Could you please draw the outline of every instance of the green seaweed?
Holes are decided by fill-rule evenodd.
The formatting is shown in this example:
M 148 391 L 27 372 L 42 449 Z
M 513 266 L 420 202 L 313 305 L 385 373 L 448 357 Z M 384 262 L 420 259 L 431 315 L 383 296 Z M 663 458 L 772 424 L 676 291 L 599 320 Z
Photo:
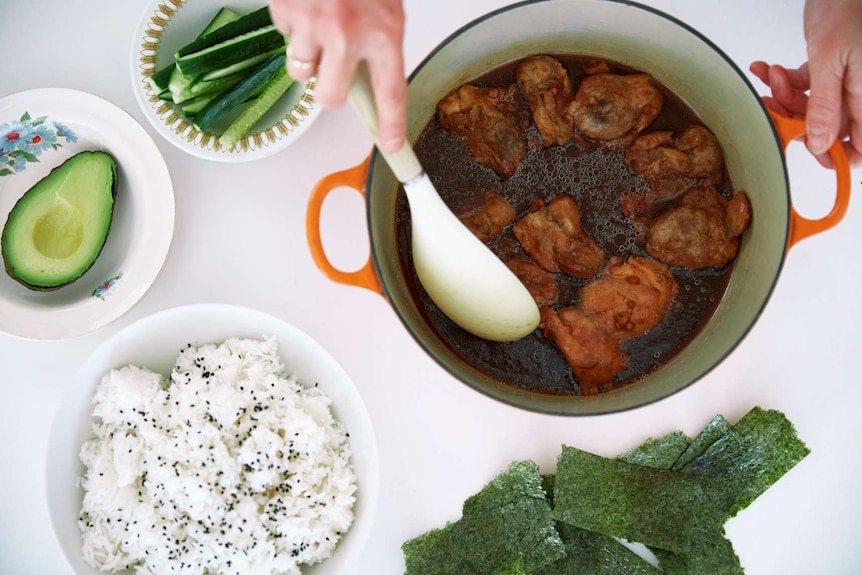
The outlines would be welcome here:
M 531 461 L 513 462 L 508 469 L 496 477 L 478 493 L 465 501 L 461 519 L 441 529 L 432 531 L 409 541 L 402 546 L 408 575 L 441 575 L 464 574 L 487 575 L 526 575 L 565 556 L 565 548 L 554 527 L 550 505 L 546 499 L 537 465 Z
M 619 459 L 628 463 L 658 469 L 669 470 L 672 466 L 688 448 L 691 442 L 690 438 L 680 431 L 676 431 L 659 438 L 650 438 L 643 442 L 639 447 L 633 448 L 618 456 Z
M 690 475 L 631 464 L 618 460 L 605 458 L 564 445 L 558 461 L 554 493 L 553 518 L 581 528 L 676 552 L 685 552 L 689 550 L 697 512 L 704 504 L 700 480 Z
M 660 571 L 612 537 L 559 522 L 555 525 L 566 548 L 566 557 L 536 571 L 534 575 L 660 575 Z
M 649 548 L 657 557 L 663 570 L 666 575 L 741 575 L 743 571 L 731 543 L 724 536 L 723 521 L 711 514 L 697 515 L 695 526 L 691 535 L 690 550 L 685 553 L 676 553 L 653 547 Z M 620 456 L 629 462 L 658 469 L 676 469 L 680 461 L 690 460 L 702 454 L 709 446 L 731 429 L 731 425 L 719 414 L 706 425 L 693 441 L 684 441 L 689 439 L 685 435 L 677 431 L 657 439 L 649 439 L 640 446 L 631 450 Z
M 562 574 L 625 575 L 743 575 L 743 569 L 724 531 L 724 523 L 753 501 L 810 452 L 782 412 L 755 407 L 733 426 L 719 414 L 692 440 L 678 431 L 659 438 L 652 438 L 614 459 L 607 459 L 563 445 L 556 474 L 540 476 L 534 462 L 516 462 L 465 503 L 461 520 L 406 542 L 403 547 L 408 575 L 550 575 Z M 613 538 L 618 537 L 647 544 L 659 561 L 660 571 Z
M 808 453 L 808 448 L 799 440 L 793 427 L 782 413 L 754 408 L 733 427 L 720 414 L 709 422 L 671 468 L 700 477 L 704 480 L 705 505 L 698 516 L 691 538 L 691 547 L 687 553 L 675 553 L 651 547 L 666 575 L 698 575 L 702 573 L 713 575 L 741 575 L 743 570 L 730 542 L 725 538 L 723 526 L 726 520 L 748 505 Z M 635 448 L 637 458 L 642 464 L 656 466 L 662 458 L 658 456 L 650 458 L 650 449 Z
M 686 553 L 680 554 L 671 552 L 656 548 L 650 548 L 658 559 L 660 566 L 666 575 L 742 575 L 744 572 L 731 543 L 724 535 L 723 527 L 712 522 L 701 522 L 692 533 L 691 549 Z
M 541 484 L 542 488 L 551 507 L 553 507 L 553 494 L 556 477 L 554 474 L 541 475 Z
M 710 515 L 702 516 L 698 515 L 691 536 L 690 550 L 685 553 L 676 553 L 655 547 L 649 547 L 658 559 L 665 575 L 740 575 L 744 573 L 730 541 L 725 538 L 722 522 Z M 690 443 L 685 435 L 677 431 L 657 439 L 649 439 L 639 446 L 618 457 L 628 462 L 658 469 L 671 469 L 682 459 L 699 455 L 727 431 L 731 429 L 730 424 L 719 414 Z
M 714 417 L 693 440 L 688 447 L 673 464 L 669 468 L 676 471 L 681 469 L 695 458 L 701 455 L 717 440 L 732 429 L 731 424 L 720 414 Z
M 523 557 L 519 557 L 509 565 L 503 568 L 503 570 L 499 572 L 499 575 L 529 575 L 529 573 L 525 570 Z
M 445 573 L 445 569 L 449 569 L 451 573 L 463 572 L 465 564 L 459 555 L 451 553 L 448 546 L 451 539 L 454 524 L 450 523 L 446 527 L 429 531 L 404 543 L 402 548 L 407 566 L 407 573 L 421 573 L 424 565 L 440 566 L 440 570 L 434 572 L 435 566 L 430 572 Z
M 755 407 L 734 425 L 732 429 L 713 443 L 703 453 L 682 467 L 681 472 L 704 478 L 710 506 L 721 523 L 734 516 L 748 505 L 810 453 L 809 449 L 798 437 L 793 425 L 781 412 Z

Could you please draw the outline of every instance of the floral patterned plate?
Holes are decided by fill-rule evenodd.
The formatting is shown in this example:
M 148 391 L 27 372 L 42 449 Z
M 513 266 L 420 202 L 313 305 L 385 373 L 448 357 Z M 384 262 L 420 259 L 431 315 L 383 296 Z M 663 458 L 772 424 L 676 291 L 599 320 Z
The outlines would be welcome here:
M 100 150 L 112 154 L 118 163 L 119 182 L 111 228 L 104 248 L 93 266 L 78 280 L 57 290 L 44 292 L 30 290 L 0 271 L 0 332 L 28 339 L 64 339 L 86 334 L 113 321 L 131 309 L 147 292 L 159 274 L 170 247 L 174 224 L 174 202 L 173 187 L 166 165 L 155 144 L 143 128 L 127 113 L 108 101 L 87 93 L 68 89 L 50 88 L 19 92 L 0 98 L 0 226 L 4 225 L 11 209 L 24 193 L 57 166 L 76 153 L 88 150 Z

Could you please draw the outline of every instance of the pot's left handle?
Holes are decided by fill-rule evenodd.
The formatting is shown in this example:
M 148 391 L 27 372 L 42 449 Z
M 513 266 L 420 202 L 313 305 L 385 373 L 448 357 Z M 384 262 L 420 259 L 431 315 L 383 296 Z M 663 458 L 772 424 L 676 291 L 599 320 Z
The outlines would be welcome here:
M 803 217 L 791 207 L 790 233 L 788 239 L 787 250 L 803 239 L 824 231 L 834 226 L 842 220 L 846 213 L 849 203 L 851 185 L 850 178 L 850 165 L 841 141 L 836 141 L 828 152 L 834 164 L 837 179 L 835 203 L 830 213 L 822 218 L 814 220 Z M 768 110 L 781 139 L 782 145 L 786 148 L 791 141 L 806 134 L 806 123 L 802 120 L 788 118 Z
M 370 255 L 368 260 L 364 266 L 355 272 L 345 272 L 336 268 L 327 258 L 322 242 L 320 230 L 320 220 L 322 205 L 326 197 L 333 189 L 346 186 L 355 189 L 365 198 L 364 184 L 370 159 L 370 154 L 362 163 L 352 168 L 330 174 L 319 181 L 313 189 L 309 200 L 306 218 L 306 227 L 307 239 L 313 260 L 321 271 L 331 280 L 343 284 L 366 288 L 383 296 L 382 288 L 375 273 Z

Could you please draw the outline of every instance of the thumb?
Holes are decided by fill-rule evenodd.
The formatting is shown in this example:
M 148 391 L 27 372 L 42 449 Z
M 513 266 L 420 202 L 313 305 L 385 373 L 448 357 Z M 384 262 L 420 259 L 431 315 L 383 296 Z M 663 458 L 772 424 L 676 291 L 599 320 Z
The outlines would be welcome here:
M 817 54 L 815 50 L 810 52 L 809 69 L 811 86 L 806 113 L 807 123 L 807 145 L 811 152 L 816 155 L 826 153 L 837 137 L 841 126 L 844 66 L 837 54 Z

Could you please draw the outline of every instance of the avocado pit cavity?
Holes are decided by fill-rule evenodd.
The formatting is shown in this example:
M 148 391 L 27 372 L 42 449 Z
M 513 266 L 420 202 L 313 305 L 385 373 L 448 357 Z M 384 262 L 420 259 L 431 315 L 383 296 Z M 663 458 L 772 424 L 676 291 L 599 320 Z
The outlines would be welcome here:
M 33 243 L 36 250 L 47 258 L 58 259 L 64 259 L 75 253 L 83 243 L 84 227 L 83 218 L 79 210 L 59 197 L 57 203 L 36 220 L 33 232 Z

